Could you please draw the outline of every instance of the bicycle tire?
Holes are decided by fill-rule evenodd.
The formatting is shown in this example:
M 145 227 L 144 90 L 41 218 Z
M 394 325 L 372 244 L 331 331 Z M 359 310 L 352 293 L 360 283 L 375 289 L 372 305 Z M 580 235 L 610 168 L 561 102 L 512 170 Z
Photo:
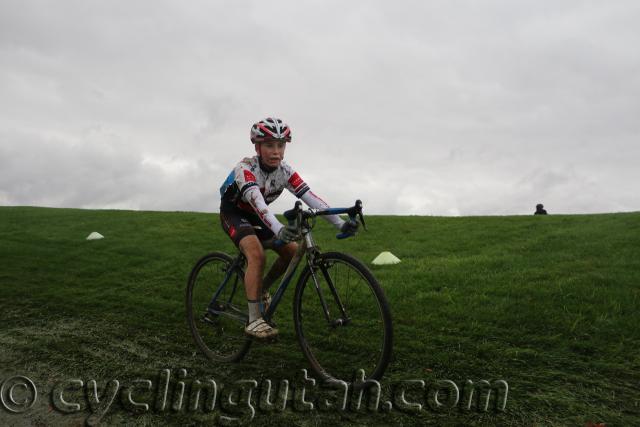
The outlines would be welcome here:
M 365 379 L 378 380 L 382 377 L 390 361 L 393 343 L 392 319 L 388 302 L 381 287 L 369 269 L 359 261 L 347 254 L 336 252 L 328 252 L 319 255 L 315 260 L 314 273 L 321 289 L 330 313 L 331 318 L 336 319 L 336 312 L 342 314 L 329 288 L 327 277 L 322 270 L 327 272 L 345 309 L 349 321 L 342 325 L 331 325 L 325 317 L 310 267 L 305 267 L 297 283 L 294 300 L 294 325 L 299 344 L 314 373 L 323 380 L 328 381 L 340 380 L 350 383 L 355 379 L 356 371 L 362 368 L 365 372 Z M 349 281 L 353 277 L 353 288 Z
M 212 252 L 199 259 L 193 268 L 189 276 L 186 292 L 186 308 L 187 322 L 191 333 L 198 347 L 210 360 L 218 362 L 236 362 L 242 360 L 250 348 L 252 340 L 243 333 L 245 325 L 241 320 L 221 315 L 212 314 L 208 309 L 215 292 L 222 283 L 225 273 L 234 261 L 229 255 L 219 252 Z M 238 316 L 247 312 L 245 293 L 242 279 L 235 271 L 214 304 L 215 309 L 233 314 L 238 310 Z

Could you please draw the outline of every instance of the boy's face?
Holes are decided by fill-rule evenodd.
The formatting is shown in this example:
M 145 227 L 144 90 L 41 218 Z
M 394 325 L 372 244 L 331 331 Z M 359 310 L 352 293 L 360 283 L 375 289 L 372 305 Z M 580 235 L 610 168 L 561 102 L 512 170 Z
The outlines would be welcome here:
M 286 142 L 282 141 L 269 141 L 256 144 L 256 151 L 261 158 L 264 164 L 271 167 L 277 167 L 283 159 L 286 146 Z

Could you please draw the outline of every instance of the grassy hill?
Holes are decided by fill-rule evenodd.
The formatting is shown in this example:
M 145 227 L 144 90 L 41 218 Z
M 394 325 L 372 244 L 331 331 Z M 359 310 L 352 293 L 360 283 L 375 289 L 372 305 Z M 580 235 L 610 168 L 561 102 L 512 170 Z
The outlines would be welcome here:
M 454 218 L 368 216 L 369 231 L 344 241 L 335 240 L 332 228 L 320 220 L 314 234 L 321 249 L 345 251 L 368 263 L 381 251 L 390 250 L 403 261 L 396 266 L 371 266 L 391 302 L 395 335 L 394 358 L 382 382 L 385 400 L 398 399 L 399 386 L 407 389 L 406 400 L 424 404 L 420 412 L 394 405 L 392 411 L 304 411 L 294 408 L 269 413 L 256 408 L 255 425 L 456 425 L 584 425 L 589 422 L 611 425 L 640 425 L 640 213 Z M 27 375 L 38 388 L 37 402 L 24 414 L 12 414 L 0 405 L 0 423 L 34 425 L 81 425 L 98 406 L 87 403 L 82 390 L 95 379 L 99 392 L 109 396 L 108 381 L 117 379 L 121 387 L 136 384 L 135 399 L 151 403 L 150 410 L 133 407 L 120 392 L 101 420 L 103 424 L 224 424 L 226 416 L 248 415 L 249 408 L 227 406 L 210 413 L 155 408 L 163 369 L 171 370 L 169 394 L 177 397 L 176 383 L 213 377 L 225 394 L 240 379 L 292 380 L 307 365 L 295 339 L 291 311 L 292 286 L 276 316 L 281 334 L 278 344 L 255 345 L 240 364 L 212 364 L 198 352 L 185 323 L 184 290 L 189 271 L 198 258 L 213 249 L 233 253 L 233 244 L 222 234 L 217 214 L 0 207 L 0 378 L 6 401 L 11 376 Z M 505 410 L 463 407 L 464 395 L 457 406 L 440 386 L 446 378 L 461 387 L 468 381 L 506 381 L 509 387 Z M 62 387 L 66 401 L 80 403 L 80 411 L 64 415 L 49 405 Z M 440 390 L 439 400 L 451 402 L 445 409 L 433 406 L 433 390 Z M 29 398 L 25 387 L 14 388 L 16 402 Z M 107 237 L 98 241 L 84 240 L 94 230 Z M 406 380 L 422 380 L 426 385 L 406 388 Z M 152 381 L 149 389 L 136 379 Z

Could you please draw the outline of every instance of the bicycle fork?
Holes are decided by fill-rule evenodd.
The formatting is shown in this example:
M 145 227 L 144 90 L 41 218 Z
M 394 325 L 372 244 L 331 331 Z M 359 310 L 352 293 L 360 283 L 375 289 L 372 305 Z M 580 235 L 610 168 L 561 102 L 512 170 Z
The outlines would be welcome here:
M 338 294 L 334 284 L 325 265 L 318 263 L 316 268 L 320 269 L 334 300 L 340 311 L 341 317 L 332 320 L 331 315 L 320 284 L 314 270 L 314 262 L 310 258 L 309 262 L 309 266 L 314 285 L 319 297 L 326 321 L 330 327 L 335 329 L 340 326 L 345 326 L 349 324 L 351 320 L 347 314 L 344 306 Z

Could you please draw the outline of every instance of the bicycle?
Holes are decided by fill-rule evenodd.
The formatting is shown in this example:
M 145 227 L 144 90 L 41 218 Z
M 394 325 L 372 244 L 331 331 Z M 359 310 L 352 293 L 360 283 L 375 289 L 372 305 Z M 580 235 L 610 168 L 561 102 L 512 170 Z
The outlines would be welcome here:
M 261 303 L 261 311 L 265 320 L 271 322 L 278 306 L 300 263 L 305 258 L 306 264 L 298 279 L 293 302 L 293 318 L 296 335 L 303 353 L 315 374 L 324 381 L 340 380 L 350 383 L 356 370 L 363 369 L 367 379 L 379 380 L 390 362 L 393 337 L 392 320 L 388 302 L 381 287 L 369 269 L 352 256 L 338 252 L 321 253 L 313 239 L 312 232 L 317 215 L 347 214 L 352 221 L 358 217 L 366 231 L 362 209 L 362 203 L 359 199 L 352 208 L 304 209 L 298 200 L 294 208 L 283 213 L 289 224 L 297 227 L 300 244 L 296 253 L 290 262 L 267 309 Z M 220 252 L 213 252 L 204 256 L 196 263 L 189 276 L 186 293 L 187 318 L 190 330 L 197 345 L 210 360 L 220 362 L 236 362 L 242 360 L 248 351 L 254 339 L 245 335 L 244 328 L 248 319 L 245 291 L 243 282 L 246 259 L 240 250 L 235 258 Z M 336 236 L 341 239 L 350 236 L 343 233 Z

